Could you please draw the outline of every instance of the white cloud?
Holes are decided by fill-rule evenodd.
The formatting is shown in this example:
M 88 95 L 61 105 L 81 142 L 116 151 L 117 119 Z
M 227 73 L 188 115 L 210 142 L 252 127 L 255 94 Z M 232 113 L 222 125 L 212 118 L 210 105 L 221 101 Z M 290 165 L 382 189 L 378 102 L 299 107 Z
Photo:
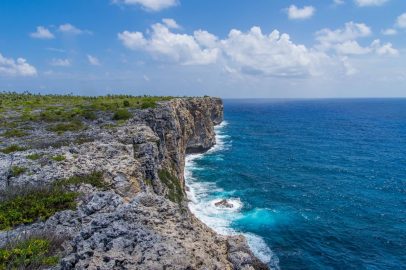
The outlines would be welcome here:
M 143 33 L 125 31 L 118 34 L 118 38 L 122 41 L 123 45 L 133 50 L 141 50 L 149 53 L 159 59 L 166 58 L 184 65 L 204 65 L 222 62 L 229 70 L 237 70 L 244 73 L 257 74 L 261 74 L 269 76 L 302 76 L 311 74 L 314 75 L 318 72 L 317 67 L 329 58 L 324 53 L 308 50 L 304 45 L 297 45 L 292 42 L 287 34 L 281 34 L 276 30 L 268 35 L 262 33 L 260 27 L 254 27 L 249 31 L 245 33 L 235 29 L 231 30 L 227 38 L 221 40 L 213 34 L 203 30 L 196 31 L 191 35 L 174 33 L 166 26 L 159 23 L 152 25 L 149 37 L 145 37 Z
M 316 10 L 313 6 L 305 6 L 302 8 L 298 8 L 297 6 L 293 5 L 291 5 L 287 10 L 288 15 L 289 19 L 296 20 L 301 20 L 311 18 L 314 14 Z
M 345 4 L 344 0 L 334 0 L 334 4 L 336 5 L 340 5 Z
M 178 2 L 177 0 L 113 0 L 114 3 L 130 5 L 139 5 L 143 7 L 145 9 L 149 11 L 160 11 L 160 10 L 175 6 L 179 3 Z
M 248 73 L 258 73 L 270 76 L 296 76 L 315 75 L 320 72 L 319 67 L 323 65 L 329 58 L 323 53 L 318 52 L 307 49 L 304 45 L 298 45 L 293 43 L 290 39 L 289 35 L 285 34 L 281 34 L 276 29 L 268 35 L 262 33 L 260 27 L 252 27 L 249 31 L 245 33 L 235 29 L 231 30 L 227 38 L 221 41 L 223 52 L 228 58 L 228 62 L 232 69 L 236 69 Z
M 55 58 L 51 60 L 50 65 L 54 66 L 65 67 L 71 66 L 71 61 L 68 59 L 61 59 Z
M 355 0 L 356 4 L 361 7 L 372 6 L 380 6 L 384 4 L 390 0 Z
M 32 38 L 43 39 L 53 39 L 54 37 L 54 35 L 46 28 L 42 26 L 38 26 L 36 29 L 36 32 L 30 33 L 30 35 Z
M 193 35 L 179 34 L 171 32 L 169 28 L 165 25 L 158 23 L 151 26 L 150 38 L 145 38 L 142 32 L 133 32 L 125 31 L 118 34 L 118 38 L 122 41 L 123 45 L 132 50 L 143 50 L 148 52 L 155 56 L 159 57 L 163 56 L 176 62 L 178 62 L 184 65 L 202 65 L 216 62 L 219 52 L 218 48 L 211 48 L 200 42 L 201 35 L 200 31 L 196 31 Z
M 96 57 L 91 55 L 87 55 L 87 57 L 89 64 L 96 66 L 100 66 L 101 65 L 99 59 Z
M 398 17 L 396 22 L 396 26 L 400 28 L 406 28 L 406 13 L 401 14 L 399 17 Z
M 389 28 L 382 31 L 383 36 L 384 35 L 395 35 L 397 34 L 397 30 L 392 28 Z
M 392 44 L 390 43 L 386 43 L 382 45 L 379 39 L 373 41 L 370 47 L 379 55 L 384 55 L 397 56 L 399 53 L 397 49 L 393 48 Z
M 366 24 L 360 23 L 349 22 L 341 29 L 333 30 L 326 28 L 316 32 L 316 39 L 324 46 L 329 47 L 331 44 L 336 43 L 343 42 L 356 39 L 362 37 L 366 37 L 372 34 L 372 30 Z
M 23 58 L 19 58 L 16 60 L 9 58 L 4 57 L 0 52 L 0 75 L 13 76 L 33 76 L 37 75 L 37 71 L 35 67 L 31 65 Z
M 323 51 L 327 51 L 331 50 L 335 51 L 338 55 L 359 55 L 371 53 L 375 53 L 379 55 L 398 55 L 398 51 L 394 49 L 391 43 L 386 43 L 382 45 L 381 44 L 380 40 L 374 40 L 369 46 L 363 47 L 358 43 L 357 39 L 362 38 L 368 37 L 372 34 L 372 30 L 367 25 L 360 23 L 349 22 L 345 24 L 344 28 L 338 29 L 336 30 L 326 29 L 316 32 L 316 38 L 319 42 L 317 48 Z
M 168 18 L 164 18 L 163 20 L 162 18 L 162 22 L 169 28 L 173 29 L 177 29 L 181 28 L 179 24 L 178 26 L 178 23 L 173 19 Z
M 87 30 L 82 30 L 78 28 L 71 24 L 67 23 L 59 26 L 58 30 L 63 33 L 74 35 L 78 35 L 83 34 L 85 33 L 90 34 L 91 32 Z

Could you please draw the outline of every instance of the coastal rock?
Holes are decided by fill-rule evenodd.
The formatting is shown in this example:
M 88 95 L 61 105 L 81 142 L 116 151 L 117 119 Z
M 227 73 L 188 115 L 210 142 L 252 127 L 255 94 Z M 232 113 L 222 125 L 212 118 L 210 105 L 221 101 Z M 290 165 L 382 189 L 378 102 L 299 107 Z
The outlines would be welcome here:
M 97 171 L 102 173 L 103 179 L 108 185 L 107 189 L 96 188 L 88 184 L 68 186 L 71 190 L 80 192 L 77 209 L 58 212 L 47 220 L 17 227 L 9 231 L 0 231 L 0 245 L 4 245 L 10 239 L 17 239 L 20 235 L 44 233 L 60 235 L 66 238 L 60 264 L 52 269 L 267 269 L 250 251 L 244 238 L 220 236 L 195 217 L 188 209 L 185 196 L 184 167 L 186 153 L 205 152 L 216 143 L 214 130 L 214 126 L 223 120 L 223 107 L 221 99 L 205 97 L 206 98 L 181 98 L 159 103 L 157 108 L 133 111 L 133 117 L 123 125 L 107 130 L 101 127 L 109 120 L 102 119 L 88 123 L 89 128 L 81 134 L 90 139 L 76 143 L 70 139 L 80 136 L 69 132 L 57 140 L 71 142 L 67 145 L 42 147 L 50 144 L 51 136 L 41 124 L 37 128 L 35 145 L 22 138 L 5 142 L 30 145 L 31 149 L 9 154 L 0 154 L 0 190 L 7 190 L 19 186 L 50 185 L 58 180 Z M 11 166 L 19 166 L 28 169 L 20 175 L 14 176 L 9 174 Z M 26 157 L 34 153 L 41 157 L 37 160 L 31 160 Z M 232 204 L 227 201 L 220 205 L 227 208 Z M 63 156 L 64 160 L 56 161 L 53 156 Z
M 227 200 L 225 199 L 224 199 L 220 201 L 215 203 L 215 206 L 219 207 L 232 208 L 235 206 Z

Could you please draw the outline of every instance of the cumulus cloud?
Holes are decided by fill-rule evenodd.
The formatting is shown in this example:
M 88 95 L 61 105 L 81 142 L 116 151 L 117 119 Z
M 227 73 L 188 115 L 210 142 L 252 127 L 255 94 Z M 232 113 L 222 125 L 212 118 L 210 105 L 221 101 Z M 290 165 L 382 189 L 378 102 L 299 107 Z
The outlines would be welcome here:
M 160 59 L 163 57 L 184 65 L 203 65 L 212 64 L 220 61 L 226 65 L 227 69 L 253 74 L 263 74 L 269 76 L 301 76 L 317 73 L 316 68 L 320 63 L 328 58 L 324 53 L 312 51 L 301 45 L 297 45 L 292 42 L 287 34 L 281 34 L 276 30 L 268 35 L 263 33 L 259 27 L 253 27 L 247 32 L 242 32 L 235 29 L 231 30 L 227 38 L 221 40 L 216 36 L 206 31 L 202 30 L 195 31 L 192 35 L 173 33 L 165 24 L 153 24 L 147 38 L 142 32 L 133 32 L 125 31 L 118 34 L 118 37 L 126 48 L 134 50 L 140 50 L 145 51 Z
M 345 4 L 344 0 L 335 0 L 333 1 L 335 5 L 340 5 Z
M 13 76 L 33 76 L 37 75 L 37 71 L 35 67 L 31 65 L 23 58 L 19 58 L 16 60 L 9 58 L 4 57 L 0 52 L 0 75 Z
M 397 55 L 398 51 L 394 49 L 391 43 L 381 44 L 380 40 L 375 40 L 368 46 L 363 47 L 358 43 L 357 39 L 368 37 L 372 34 L 372 30 L 365 24 L 361 23 L 347 22 L 343 28 L 334 30 L 328 29 L 323 29 L 317 32 L 316 33 L 316 40 L 320 41 L 317 46 L 320 50 L 327 51 L 332 50 L 341 55 L 359 55 L 371 53 L 375 53 L 379 55 Z
M 162 18 L 162 21 L 168 28 L 177 29 L 181 28 L 179 24 L 178 26 L 178 23 L 173 19 L 168 18 L 164 18 L 163 20 Z
M 90 65 L 96 66 L 100 66 L 100 62 L 98 58 L 94 56 L 90 55 L 87 55 L 87 59 Z
M 305 6 L 302 8 L 298 8 L 297 6 L 293 5 L 292 5 L 287 9 L 288 17 L 289 19 L 294 20 L 301 20 L 311 18 L 314 14 L 316 10 L 313 6 Z
M 36 31 L 32 33 L 30 33 L 30 35 L 32 38 L 43 39 L 53 39 L 54 37 L 54 35 L 46 28 L 42 26 L 38 26 L 36 29 Z
M 203 34 L 201 30 L 197 31 L 192 35 L 174 33 L 165 25 L 159 23 L 152 25 L 149 37 L 144 37 L 144 34 L 140 32 L 133 32 L 125 31 L 117 35 L 120 41 L 128 48 L 134 50 L 143 50 L 148 52 L 157 57 L 164 57 L 180 63 L 184 65 L 202 65 L 216 62 L 219 52 L 219 48 L 211 48 L 209 47 L 201 41 Z M 207 33 L 205 34 L 211 36 L 211 35 Z M 206 40 L 209 37 L 205 37 Z
M 396 22 L 396 26 L 400 28 L 406 28 L 406 13 L 404 13 L 398 17 Z
M 160 10 L 175 6 L 178 4 L 178 0 L 113 0 L 114 3 L 130 5 L 139 5 L 145 9 L 149 11 L 160 11 Z
M 389 28 L 382 31 L 383 36 L 384 35 L 395 35 L 397 34 L 397 30 L 392 28 Z
M 356 4 L 361 7 L 374 6 L 380 6 L 384 4 L 390 0 L 355 0 Z
M 59 31 L 66 34 L 76 35 L 85 34 L 85 33 L 90 34 L 91 32 L 87 30 L 82 30 L 69 23 L 67 23 L 59 26 L 58 31 Z
M 62 67 L 66 67 L 71 66 L 71 61 L 68 59 L 63 59 L 55 58 L 51 60 L 50 65 L 55 66 Z

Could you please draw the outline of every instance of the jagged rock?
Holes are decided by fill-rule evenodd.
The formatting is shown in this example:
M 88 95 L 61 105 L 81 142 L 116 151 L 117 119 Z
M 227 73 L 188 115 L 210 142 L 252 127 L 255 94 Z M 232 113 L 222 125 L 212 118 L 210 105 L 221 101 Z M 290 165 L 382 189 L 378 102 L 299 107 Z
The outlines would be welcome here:
M 232 208 L 233 208 L 233 204 L 229 202 L 227 201 L 229 200 L 224 199 L 220 201 L 215 203 L 215 206 L 219 207 Z
M 84 133 L 92 140 L 79 144 L 71 143 L 65 146 L 34 149 L 38 145 L 44 145 L 52 140 L 49 133 L 43 127 L 38 126 L 35 134 L 37 143 L 31 149 L 6 155 L 0 153 L 0 190 L 9 186 L 40 185 L 48 185 L 59 179 L 85 174 L 94 171 L 101 171 L 109 187 L 105 192 L 89 185 L 73 186 L 69 189 L 83 193 L 79 196 L 77 209 L 58 212 L 46 221 L 18 227 L 6 232 L 0 232 L 0 246 L 10 239 L 26 233 L 43 232 L 66 236 L 68 240 L 63 244 L 64 250 L 60 264 L 52 269 L 264 269 L 264 265 L 252 255 L 243 237 L 227 237 L 218 235 L 195 217 L 186 207 L 186 201 L 174 203 L 165 198 L 172 188 L 159 178 L 159 172 L 163 170 L 173 178 L 179 180 L 180 187 L 184 190 L 184 169 L 186 153 L 205 151 L 215 144 L 215 135 L 213 126 L 223 121 L 223 109 L 222 100 L 215 98 L 182 98 L 160 103 L 157 108 L 134 111 L 134 117 L 121 126 L 108 131 L 100 127 L 109 120 L 103 119 L 93 121 Z M 10 177 L 8 171 L 10 167 L 15 165 L 27 168 L 27 172 L 16 177 Z M 27 159 L 28 154 L 40 154 L 41 158 L 35 161 Z M 69 140 L 78 134 L 66 133 L 59 140 Z M 50 158 L 57 155 L 63 155 L 65 160 L 57 162 Z M 16 142 L 27 146 L 30 143 L 22 138 Z M 221 206 L 228 207 L 229 203 L 225 201 Z M 15 139 L 6 143 L 16 143 Z

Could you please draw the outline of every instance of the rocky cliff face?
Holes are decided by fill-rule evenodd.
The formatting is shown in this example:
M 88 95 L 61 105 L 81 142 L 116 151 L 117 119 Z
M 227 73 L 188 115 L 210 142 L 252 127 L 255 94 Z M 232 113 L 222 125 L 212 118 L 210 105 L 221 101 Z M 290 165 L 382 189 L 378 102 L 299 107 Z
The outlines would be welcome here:
M 70 185 L 69 189 L 80 193 L 77 209 L 58 212 L 46 221 L 20 226 L 8 231 L 0 232 L 0 246 L 11 238 L 18 238 L 21 234 L 43 232 L 66 236 L 61 261 L 55 269 L 268 269 L 249 250 L 243 237 L 227 237 L 218 235 L 191 214 L 186 205 L 184 177 L 185 154 L 206 151 L 215 144 L 214 126 L 223 120 L 223 109 L 222 100 L 215 98 L 182 98 L 160 103 L 156 109 L 139 110 L 134 112 L 134 117 L 121 126 L 110 130 L 103 129 L 97 121 L 84 134 L 88 140 L 84 143 L 43 149 L 33 149 L 7 154 L 0 154 L 0 189 L 7 190 L 13 187 L 31 185 L 50 185 L 58 180 L 95 171 L 102 172 L 104 181 L 108 184 L 108 188 L 103 190 L 87 184 Z M 36 145 L 45 144 L 49 137 L 38 127 Z M 12 166 L 28 168 L 23 174 L 16 176 L 9 174 Z M 58 163 L 48 157 L 62 155 L 66 158 Z M 37 160 L 28 159 L 27 155 L 37 154 L 42 157 Z

